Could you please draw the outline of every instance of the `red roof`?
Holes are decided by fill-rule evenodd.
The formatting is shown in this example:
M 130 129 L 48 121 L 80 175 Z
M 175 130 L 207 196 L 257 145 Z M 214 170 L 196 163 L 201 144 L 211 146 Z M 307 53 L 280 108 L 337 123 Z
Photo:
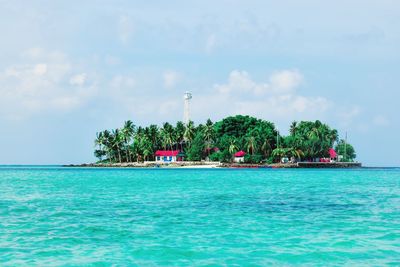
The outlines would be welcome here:
M 158 150 L 155 152 L 155 156 L 176 156 L 178 155 L 180 151 L 178 150 Z
M 337 156 L 337 155 L 336 151 L 332 148 L 330 148 L 328 152 L 330 156 L 330 158 L 336 158 Z
M 245 152 L 241 150 L 241 151 L 236 152 L 234 155 L 234 157 L 242 157 L 246 155 L 246 153 Z

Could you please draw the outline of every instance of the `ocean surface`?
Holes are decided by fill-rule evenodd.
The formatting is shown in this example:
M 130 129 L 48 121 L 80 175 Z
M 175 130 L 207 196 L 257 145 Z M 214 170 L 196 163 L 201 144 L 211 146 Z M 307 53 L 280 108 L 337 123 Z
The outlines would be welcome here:
M 25 167 L 3 166 L 0 170 L 0 266 L 271 266 L 305 265 L 310 266 L 365 266 L 400 265 L 400 169 L 318 170 L 234 169 L 80 169 L 45 166 L 41 167 L 29 166 Z

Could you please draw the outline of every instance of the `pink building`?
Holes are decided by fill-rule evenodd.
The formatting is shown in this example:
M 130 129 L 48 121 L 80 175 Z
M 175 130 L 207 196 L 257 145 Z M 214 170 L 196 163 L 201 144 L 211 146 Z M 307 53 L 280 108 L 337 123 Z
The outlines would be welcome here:
M 234 161 L 239 163 L 240 162 L 244 162 L 244 157 L 246 154 L 245 152 L 241 150 L 241 151 L 236 152 L 234 155 Z

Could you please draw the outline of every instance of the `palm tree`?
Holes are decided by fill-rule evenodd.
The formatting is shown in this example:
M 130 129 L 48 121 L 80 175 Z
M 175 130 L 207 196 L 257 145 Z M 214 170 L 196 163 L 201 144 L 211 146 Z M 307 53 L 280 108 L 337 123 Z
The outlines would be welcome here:
M 331 144 L 332 147 L 334 143 L 337 142 L 339 137 L 338 138 L 338 133 L 336 129 L 334 129 L 330 131 L 329 137 Z
M 230 142 L 228 150 L 230 154 L 236 153 L 235 152 L 238 150 L 238 146 L 236 144 L 236 140 L 232 138 L 230 141 Z
M 304 154 L 302 150 L 300 149 L 298 149 L 292 148 L 293 151 L 292 154 L 297 160 L 301 160 L 302 157 L 304 157 Z
M 209 118 L 203 128 L 203 133 L 205 141 L 205 145 L 207 150 L 208 156 L 210 155 L 210 150 L 211 144 L 214 138 L 215 134 L 214 126 L 211 120 Z
M 291 148 L 277 148 L 272 151 L 272 155 L 276 160 L 276 158 L 291 157 L 295 157 L 296 159 L 300 159 L 304 154 L 301 150 L 290 147 Z
M 294 136 L 296 135 L 297 127 L 297 121 L 293 121 L 290 126 L 290 133 L 293 137 Z
M 178 143 L 179 145 L 179 150 L 182 151 L 183 151 L 183 149 L 182 145 L 184 140 L 185 126 L 183 122 L 182 121 L 178 121 L 176 124 L 175 129 L 175 137 L 177 144 L 177 150 L 178 148 Z
M 149 138 L 152 144 L 153 150 L 156 150 L 159 144 L 159 131 L 157 125 L 150 125 L 149 128 L 148 134 L 148 138 Z
M 257 143 L 256 145 L 256 140 L 254 136 L 249 136 L 247 139 L 247 148 L 248 154 L 249 152 L 252 156 L 254 153 L 254 152 L 256 149 Z
M 144 160 L 147 161 L 149 156 L 153 154 L 152 153 L 151 150 L 147 147 L 145 147 L 143 151 Z
M 262 146 L 261 145 L 261 150 L 262 150 L 265 157 L 269 156 L 269 155 L 272 151 L 272 147 L 270 142 L 268 138 L 268 137 L 265 136 L 263 139 Z
M 111 133 L 107 130 L 106 130 L 104 131 L 103 132 L 103 139 L 104 145 L 106 149 L 106 152 L 108 156 L 109 162 L 110 164 L 112 161 L 112 137 Z
M 119 161 L 119 163 L 122 163 L 122 160 L 120 148 L 123 140 L 122 135 L 119 129 L 116 129 L 112 131 L 112 146 L 115 147 L 118 155 Z
M 174 130 L 172 125 L 166 122 L 166 123 L 163 124 L 163 127 L 161 131 L 164 148 L 167 149 L 168 145 L 171 150 L 172 150 L 172 146 L 174 142 L 175 138 L 174 137 Z
M 104 143 L 104 139 L 103 132 L 98 132 L 96 133 L 95 146 L 98 146 L 100 151 L 101 149 L 102 151 L 102 147 Z
M 192 141 L 194 137 L 195 132 L 194 125 L 193 121 L 189 121 L 185 128 L 184 137 L 185 143 L 186 141 L 189 145 L 190 147 L 190 144 Z
M 141 139 L 139 146 L 140 146 L 140 150 L 141 150 L 145 161 L 147 160 L 149 156 L 153 154 L 152 148 L 152 144 L 150 139 L 149 138 L 145 136 L 145 137 Z
M 98 153 L 99 155 L 100 162 L 102 159 L 102 153 L 104 153 L 103 146 L 105 143 L 105 139 L 103 133 L 104 132 L 98 132 L 96 133 L 95 146 L 96 146 L 100 147 L 99 148 L 99 152 L 101 153 Z
M 321 131 L 319 130 L 322 130 L 318 127 L 314 127 L 311 129 L 312 130 L 308 132 L 308 137 L 311 139 L 319 139 L 321 135 Z
M 136 135 L 133 141 L 133 144 L 131 146 L 131 152 L 134 156 L 136 158 L 136 162 L 139 162 L 140 154 L 141 154 L 140 147 L 141 139 L 140 139 L 141 137 Z
M 273 150 L 272 153 L 272 157 L 275 159 L 281 159 L 281 158 L 286 156 L 287 152 L 285 148 L 277 148 Z
M 121 131 L 122 137 L 123 138 L 126 149 L 126 160 L 130 162 L 132 161 L 131 159 L 131 155 L 129 149 L 129 143 L 132 138 L 133 138 L 135 130 L 135 125 L 131 122 L 133 121 L 127 120 L 129 121 L 125 121 L 124 126 Z

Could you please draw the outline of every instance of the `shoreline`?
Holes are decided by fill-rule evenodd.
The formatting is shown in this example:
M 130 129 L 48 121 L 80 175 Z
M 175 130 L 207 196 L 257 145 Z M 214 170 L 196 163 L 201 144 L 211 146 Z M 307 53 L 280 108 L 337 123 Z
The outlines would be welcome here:
M 200 169 L 222 168 L 226 169 L 253 168 L 269 168 L 273 169 L 292 168 L 316 168 L 320 169 L 325 168 L 346 169 L 353 168 L 361 168 L 363 164 L 356 162 L 330 162 L 328 163 L 312 162 L 284 163 L 264 164 L 233 163 L 207 162 L 185 162 L 163 163 L 149 162 L 138 163 L 136 162 L 128 163 L 93 163 L 75 164 L 61 165 L 64 167 L 73 167 L 110 168 L 167 168 Z

